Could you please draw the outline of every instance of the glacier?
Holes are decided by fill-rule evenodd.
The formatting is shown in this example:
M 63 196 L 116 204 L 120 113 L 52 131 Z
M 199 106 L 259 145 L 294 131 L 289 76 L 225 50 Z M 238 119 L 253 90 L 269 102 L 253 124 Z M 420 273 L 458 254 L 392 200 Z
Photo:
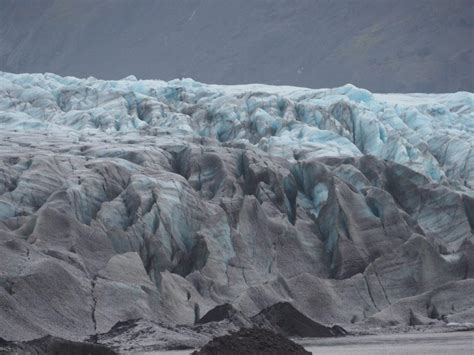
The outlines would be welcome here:
M 170 325 L 193 325 L 208 311 L 226 302 L 247 318 L 278 302 L 289 302 L 312 320 L 331 326 L 337 323 L 348 328 L 410 325 L 413 313 L 422 324 L 474 321 L 474 236 L 474 93 L 464 92 L 445 94 L 376 94 L 349 84 L 328 90 L 254 84 L 229 86 L 204 84 L 186 78 L 172 81 L 138 80 L 132 76 L 116 81 L 63 77 L 53 74 L 0 74 L 0 337 L 10 340 L 28 340 L 49 334 L 72 339 L 109 331 L 116 322 L 141 318 Z
M 403 164 L 439 183 L 449 181 L 460 189 L 474 187 L 474 162 L 472 156 L 472 135 L 474 131 L 474 94 L 466 92 L 447 94 L 374 94 L 349 84 L 336 89 L 316 90 L 292 87 L 259 85 L 222 86 L 201 84 L 190 79 L 174 80 L 170 82 L 139 80 L 132 76 L 119 81 L 102 81 L 91 77 L 85 80 L 48 74 L 14 74 L 2 73 L 0 83 L 2 90 L 2 127 L 10 129 L 37 129 L 51 131 L 68 129 L 71 133 L 95 131 L 112 134 L 142 132 L 152 129 L 168 129 L 174 132 L 191 136 L 212 138 L 221 143 L 236 141 L 254 146 L 274 156 L 280 156 L 293 162 L 301 158 L 340 156 L 352 157 L 370 155 Z

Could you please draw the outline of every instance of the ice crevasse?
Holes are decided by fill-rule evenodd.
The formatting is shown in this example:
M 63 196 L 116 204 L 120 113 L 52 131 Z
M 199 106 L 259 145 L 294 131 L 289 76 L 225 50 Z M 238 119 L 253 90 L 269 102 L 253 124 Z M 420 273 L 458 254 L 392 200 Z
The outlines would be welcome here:
M 474 94 L 466 92 L 447 94 L 373 94 L 350 84 L 334 89 L 311 89 L 281 86 L 251 85 L 230 86 L 208 85 L 186 79 L 169 81 L 139 80 L 132 76 L 116 81 L 104 81 L 93 78 L 83 79 L 46 74 L 18 74 L 0 73 L 0 123 L 4 129 L 59 131 L 66 131 L 78 137 L 89 132 L 99 132 L 112 135 L 165 129 L 181 135 L 213 138 L 222 143 L 234 141 L 252 145 L 274 156 L 280 156 L 291 161 L 306 158 L 340 156 L 353 157 L 371 155 L 403 164 L 437 182 L 443 182 L 447 179 L 459 189 L 472 189 L 474 185 L 474 153 L 472 149 L 474 129 Z

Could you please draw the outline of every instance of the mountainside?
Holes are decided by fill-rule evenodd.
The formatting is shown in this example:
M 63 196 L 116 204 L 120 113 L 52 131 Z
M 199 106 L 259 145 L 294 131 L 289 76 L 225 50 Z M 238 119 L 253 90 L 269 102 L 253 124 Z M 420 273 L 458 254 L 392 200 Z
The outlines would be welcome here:
M 474 91 L 473 71 L 474 3 L 470 0 L 348 0 L 344 1 L 324 0 L 233 0 L 188 0 L 184 1 L 162 0 L 31 0 L 27 1 L 3 0 L 0 4 L 0 70 L 12 72 L 52 72 L 63 75 L 94 76 L 105 79 L 120 79 L 131 73 L 140 78 L 158 78 L 168 80 L 181 77 L 192 77 L 200 81 L 219 84 L 259 83 L 302 86 L 315 88 L 340 86 L 349 82 L 376 92 L 452 92 L 462 90 Z
M 474 94 L 466 92 L 451 94 L 375 94 L 352 85 L 322 90 L 259 85 L 226 86 L 208 85 L 191 80 L 141 81 L 131 77 L 116 82 L 54 75 L 0 73 L 0 337 L 9 340 L 28 340 L 48 335 L 71 339 L 109 331 L 117 322 L 142 318 L 172 326 L 178 324 L 192 325 L 216 305 L 229 304 L 248 319 L 276 303 L 287 302 L 309 319 L 327 326 L 361 327 L 441 323 L 465 323 L 474 322 L 474 149 Z M 280 319 L 274 308 L 270 319 Z

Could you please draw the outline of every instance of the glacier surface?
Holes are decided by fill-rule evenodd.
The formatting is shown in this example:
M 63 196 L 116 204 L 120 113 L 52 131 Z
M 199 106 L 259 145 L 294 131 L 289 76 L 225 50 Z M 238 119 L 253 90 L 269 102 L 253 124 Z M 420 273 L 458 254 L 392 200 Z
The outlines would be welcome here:
M 108 331 L 116 322 L 141 318 L 173 324 L 192 324 L 218 304 L 229 303 L 248 318 L 276 302 L 289 302 L 313 320 L 329 325 L 362 326 L 409 325 L 415 313 L 421 323 L 474 321 L 474 245 L 474 94 L 466 92 L 447 94 L 375 94 L 349 84 L 332 90 L 260 85 L 223 86 L 202 84 L 189 79 L 162 81 L 138 80 L 132 76 L 116 81 L 62 77 L 52 74 L 0 74 L 0 338 L 23 341 L 47 334 L 71 338 Z
M 132 132 L 141 133 L 156 129 L 167 129 L 175 134 L 216 139 L 220 143 L 235 141 L 254 146 L 273 156 L 279 156 L 295 163 L 297 159 L 336 156 L 353 157 L 371 155 L 405 165 L 439 183 L 450 181 L 460 189 L 474 187 L 474 164 L 472 146 L 474 127 L 474 94 L 466 92 L 447 94 L 374 94 L 349 84 L 339 88 L 316 90 L 293 87 L 258 85 L 219 86 L 201 84 L 190 79 L 174 80 L 169 82 L 138 80 L 132 76 L 119 81 L 105 81 L 89 78 L 85 80 L 48 74 L 13 74 L 3 73 L 0 78 L 2 115 L 0 123 L 4 129 L 59 131 L 67 130 L 73 134 L 95 132 L 103 132 L 113 136 Z

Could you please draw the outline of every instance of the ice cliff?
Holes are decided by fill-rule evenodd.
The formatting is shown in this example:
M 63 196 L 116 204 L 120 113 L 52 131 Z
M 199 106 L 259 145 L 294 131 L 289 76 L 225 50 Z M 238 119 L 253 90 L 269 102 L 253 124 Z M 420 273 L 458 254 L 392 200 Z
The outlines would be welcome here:
M 466 92 L 447 94 L 377 94 L 349 85 L 333 89 L 312 89 L 258 85 L 229 86 L 207 85 L 188 79 L 168 81 L 143 81 L 130 77 L 117 81 L 63 77 L 52 74 L 0 74 L 0 337 L 16 340 L 29 339 L 48 334 L 70 338 L 108 331 L 117 321 L 144 318 L 172 324 L 192 324 L 212 308 L 225 302 L 249 317 L 278 302 L 289 302 L 311 319 L 324 324 L 394 325 L 411 323 L 415 315 L 420 323 L 474 321 L 474 238 L 474 94 Z

